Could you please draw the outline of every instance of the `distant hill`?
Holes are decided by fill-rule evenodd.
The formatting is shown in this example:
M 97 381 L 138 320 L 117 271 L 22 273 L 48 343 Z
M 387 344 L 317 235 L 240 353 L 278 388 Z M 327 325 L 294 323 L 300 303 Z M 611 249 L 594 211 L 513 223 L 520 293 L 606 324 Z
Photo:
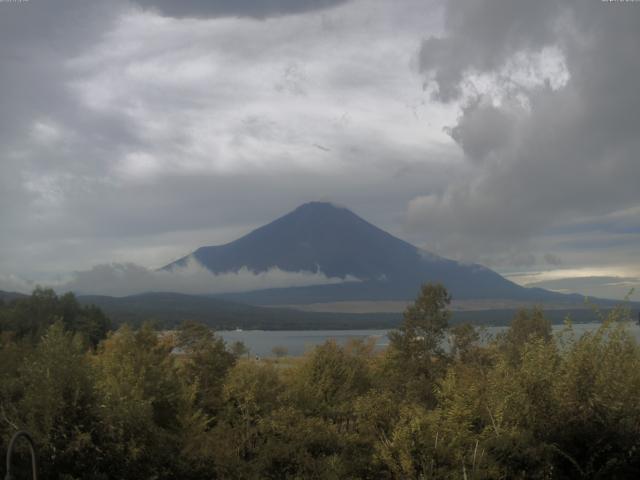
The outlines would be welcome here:
M 11 301 L 16 299 L 23 298 L 24 298 L 28 296 L 21 293 L 15 292 L 9 292 L 0 290 L 0 300 L 5 301 Z
M 237 272 L 244 267 L 256 273 L 264 272 L 274 267 L 287 272 L 321 272 L 328 277 L 343 279 L 345 283 L 301 287 L 279 288 L 227 295 L 223 298 L 258 304 L 294 304 L 351 300 L 409 300 L 415 298 L 421 284 L 427 282 L 442 282 L 456 299 L 495 299 L 526 300 L 534 302 L 582 302 L 580 295 L 569 296 L 536 288 L 523 288 L 482 265 L 456 262 L 420 249 L 376 227 L 347 209 L 323 202 L 312 202 L 303 205 L 286 215 L 228 244 L 203 247 L 163 268 L 169 270 L 185 267 L 192 258 L 215 274 Z
M 248 329 L 276 330 L 287 329 L 293 330 L 320 329 L 392 328 L 398 325 L 402 315 L 392 313 L 370 314 L 342 314 L 311 312 L 302 312 L 290 309 L 258 307 L 210 297 L 169 293 L 148 293 L 123 297 L 116 297 L 91 295 L 77 297 L 81 304 L 92 304 L 98 306 L 117 324 L 127 323 L 137 325 L 146 321 L 152 321 L 164 328 L 172 328 L 178 325 L 184 320 L 198 321 L 219 330 Z
M 146 321 L 152 321 L 162 328 L 172 328 L 178 325 L 184 320 L 194 320 L 208 325 L 217 330 L 249 329 L 272 330 L 322 330 L 394 328 L 400 324 L 403 315 L 396 313 L 369 313 L 365 314 L 345 313 L 305 312 L 291 309 L 258 307 L 210 297 L 169 293 L 151 293 L 124 297 L 94 296 L 81 296 L 77 298 L 81 304 L 93 304 L 99 307 L 117 324 L 129 323 L 136 326 Z M 470 311 L 453 311 L 452 323 L 468 322 L 480 325 L 508 325 L 515 314 L 516 309 L 507 308 L 503 309 Z M 597 316 L 593 311 L 582 308 L 545 311 L 545 315 L 554 323 L 560 323 L 569 315 L 575 323 L 597 321 Z M 634 319 L 638 308 L 634 308 Z

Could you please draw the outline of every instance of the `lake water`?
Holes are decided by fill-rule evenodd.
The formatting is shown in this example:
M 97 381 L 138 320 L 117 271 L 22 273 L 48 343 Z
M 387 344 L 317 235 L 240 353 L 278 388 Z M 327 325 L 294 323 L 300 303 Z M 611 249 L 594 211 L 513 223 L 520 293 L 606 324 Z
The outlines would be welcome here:
M 376 347 L 381 349 L 387 346 L 389 341 L 387 336 L 388 330 L 328 330 L 306 331 L 270 331 L 249 330 L 245 331 L 222 331 L 216 332 L 229 344 L 236 341 L 241 341 L 249 348 L 252 355 L 265 356 L 273 356 L 272 349 L 277 346 L 286 348 L 288 355 L 298 356 L 331 338 L 340 344 L 344 344 L 353 339 L 367 339 L 372 338 L 375 342 Z M 583 324 L 574 324 L 573 328 L 577 336 L 595 329 L 601 324 L 597 323 L 585 323 Z M 507 327 L 484 327 L 485 335 L 494 336 Z M 640 341 L 640 325 L 631 322 L 628 327 L 638 341 Z M 561 325 L 553 325 L 554 333 L 559 331 L 565 326 Z

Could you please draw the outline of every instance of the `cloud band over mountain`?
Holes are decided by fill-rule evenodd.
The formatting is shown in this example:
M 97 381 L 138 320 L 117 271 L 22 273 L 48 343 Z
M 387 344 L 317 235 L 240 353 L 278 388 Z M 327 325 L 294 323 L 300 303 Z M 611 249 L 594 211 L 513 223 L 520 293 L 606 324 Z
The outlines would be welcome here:
M 263 272 L 255 273 L 244 267 L 235 272 L 213 273 L 194 260 L 189 260 L 185 266 L 171 270 L 153 270 L 132 263 L 120 264 L 116 263 L 97 265 L 89 270 L 74 272 L 69 279 L 43 283 L 61 293 L 71 291 L 77 294 L 93 294 L 115 296 L 123 296 L 151 292 L 168 292 L 190 294 L 214 294 L 244 292 L 272 288 L 280 288 L 335 284 L 359 281 L 354 277 L 327 277 L 321 270 L 292 272 L 273 267 Z M 36 284 L 13 278 L 0 278 L 0 290 L 28 293 Z

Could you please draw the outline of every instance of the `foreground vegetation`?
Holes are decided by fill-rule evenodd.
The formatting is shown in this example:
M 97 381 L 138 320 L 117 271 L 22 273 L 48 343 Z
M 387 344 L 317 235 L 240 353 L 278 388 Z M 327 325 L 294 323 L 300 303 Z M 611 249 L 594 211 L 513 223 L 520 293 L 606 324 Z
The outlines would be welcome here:
M 125 326 L 109 334 L 110 322 L 98 309 L 80 306 L 72 295 L 58 297 L 50 291 L 37 290 L 31 297 L 0 305 L 0 435 L 3 452 L 12 433 L 21 428 L 32 432 L 37 444 L 42 479 L 398 479 L 637 478 L 640 473 L 640 348 L 624 327 L 625 311 L 616 310 L 607 315 L 599 329 L 577 338 L 568 323 L 560 337 L 552 337 L 550 325 L 540 310 L 520 312 L 504 335 L 481 343 L 478 332 L 470 325 L 449 326 L 448 293 L 439 285 L 425 285 L 414 305 L 406 310 L 402 326 L 390 335 L 390 346 L 383 352 L 375 352 L 372 344 L 356 341 L 343 347 L 328 341 L 300 359 L 247 360 L 240 345 L 228 347 L 205 326 L 186 322 L 174 335 L 160 335 L 147 325 L 136 330 Z M 443 350 L 443 339 L 450 339 L 451 349 Z

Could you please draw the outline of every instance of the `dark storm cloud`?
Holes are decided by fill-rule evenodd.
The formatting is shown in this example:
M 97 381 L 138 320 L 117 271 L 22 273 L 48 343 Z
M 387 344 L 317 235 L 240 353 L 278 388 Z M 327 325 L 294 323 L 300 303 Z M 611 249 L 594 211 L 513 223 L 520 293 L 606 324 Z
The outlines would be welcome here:
M 302 13 L 315 10 L 319 10 L 335 6 L 344 3 L 349 0 L 133 0 L 138 4 L 146 8 L 154 8 L 164 15 L 178 18 L 187 17 L 220 17 L 225 16 L 263 18 L 282 15 Z
M 474 160 L 483 160 L 492 153 L 496 153 L 507 144 L 513 130 L 515 118 L 504 109 L 497 108 L 490 104 L 483 104 L 482 98 L 477 98 L 469 105 L 465 106 L 458 124 L 449 130 L 451 137 L 461 146 L 468 157 Z
M 505 0 L 450 0 L 446 3 L 445 29 L 446 37 L 431 37 L 424 41 L 420 53 L 420 65 L 423 70 L 433 72 L 438 88 L 436 96 L 444 101 L 455 100 L 461 93 L 461 83 L 469 70 L 490 71 L 499 68 L 508 57 L 514 53 L 523 50 L 534 49 L 554 42 L 556 25 L 561 19 L 561 15 L 567 8 L 566 2 L 556 2 L 552 0 L 543 0 L 531 2 L 516 2 Z
M 458 122 L 448 130 L 473 164 L 483 158 L 481 167 L 470 169 L 468 175 L 458 178 L 443 190 L 414 199 L 409 208 L 409 217 L 415 229 L 427 229 L 433 239 L 469 255 L 494 252 L 519 244 L 525 245 L 528 240 L 554 227 L 590 216 L 591 220 L 640 205 L 640 161 L 640 114 L 640 97 L 636 88 L 640 80 L 640 4 L 569 1 L 560 2 L 464 1 L 447 1 L 444 35 L 427 39 L 421 47 L 420 64 L 435 97 L 444 102 L 461 102 L 463 106 Z M 559 56 L 567 72 L 544 72 L 550 62 L 559 62 Z M 537 79 L 531 79 L 531 71 L 540 66 Z M 482 81 L 491 86 L 483 89 Z

